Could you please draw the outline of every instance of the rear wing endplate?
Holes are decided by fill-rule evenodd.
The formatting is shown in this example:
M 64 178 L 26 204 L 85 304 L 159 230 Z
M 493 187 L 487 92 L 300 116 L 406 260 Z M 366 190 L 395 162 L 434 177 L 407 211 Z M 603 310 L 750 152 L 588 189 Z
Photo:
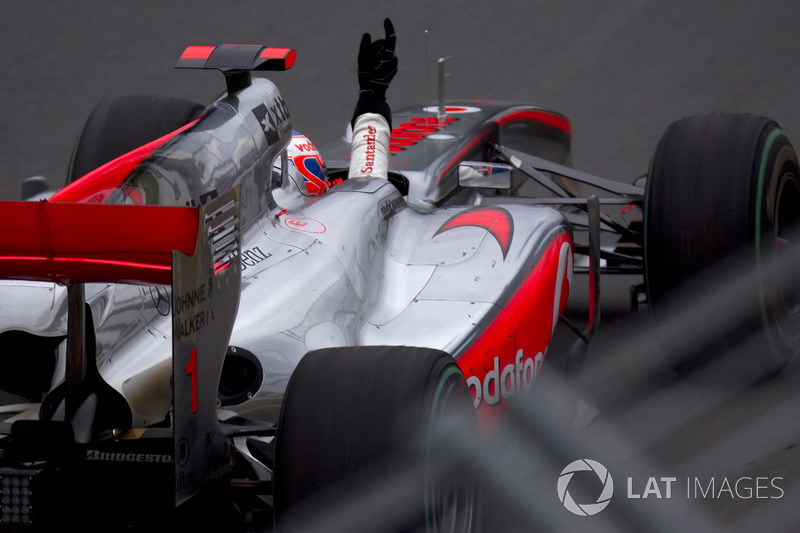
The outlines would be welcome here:
M 219 381 L 228 344 L 238 310 L 241 282 L 241 242 L 240 191 L 239 186 L 200 207 L 197 245 L 194 255 L 190 256 L 176 250 L 173 255 L 173 335 L 173 386 L 175 493 L 177 506 L 200 491 L 212 480 L 224 476 L 231 465 L 227 438 L 218 424 L 217 403 Z

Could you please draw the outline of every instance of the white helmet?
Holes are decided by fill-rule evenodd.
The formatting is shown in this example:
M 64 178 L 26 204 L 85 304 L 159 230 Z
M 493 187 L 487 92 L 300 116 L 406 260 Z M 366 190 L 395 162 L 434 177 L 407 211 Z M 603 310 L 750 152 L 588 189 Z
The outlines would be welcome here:
M 306 196 L 319 196 L 325 193 L 329 188 L 327 169 L 319 152 L 311 141 L 306 136 L 294 130 L 292 138 L 287 150 L 289 166 L 287 174 L 301 193 Z M 279 159 L 277 164 L 281 164 Z

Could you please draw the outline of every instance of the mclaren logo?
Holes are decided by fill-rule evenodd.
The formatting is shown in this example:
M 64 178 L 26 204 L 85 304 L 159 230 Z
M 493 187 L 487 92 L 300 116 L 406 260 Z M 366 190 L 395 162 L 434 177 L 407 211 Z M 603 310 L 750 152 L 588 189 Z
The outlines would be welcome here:
M 444 232 L 455 228 L 472 226 L 486 229 L 497 241 L 502 251 L 504 260 L 510 248 L 514 229 L 513 219 L 508 211 L 502 208 L 496 207 L 480 207 L 473 209 L 464 211 L 454 216 L 444 223 L 435 233 L 434 237 Z

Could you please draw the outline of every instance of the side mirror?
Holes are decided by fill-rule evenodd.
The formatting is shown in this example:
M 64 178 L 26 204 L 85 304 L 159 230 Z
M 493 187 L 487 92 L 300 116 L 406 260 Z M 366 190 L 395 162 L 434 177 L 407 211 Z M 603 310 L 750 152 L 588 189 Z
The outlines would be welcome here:
M 459 185 L 463 187 L 477 188 L 511 189 L 512 181 L 512 173 L 513 167 L 508 164 L 465 161 L 460 164 L 458 168 L 458 177 Z

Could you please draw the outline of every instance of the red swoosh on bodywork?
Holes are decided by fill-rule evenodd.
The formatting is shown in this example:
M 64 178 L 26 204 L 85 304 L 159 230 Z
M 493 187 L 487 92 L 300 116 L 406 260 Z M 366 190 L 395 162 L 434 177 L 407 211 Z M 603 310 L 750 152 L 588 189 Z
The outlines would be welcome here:
M 486 229 L 496 239 L 500 246 L 505 260 L 510 247 L 513 236 L 514 227 L 513 220 L 509 212 L 502 208 L 496 207 L 481 207 L 462 212 L 454 216 L 447 221 L 435 232 L 434 236 L 454 228 L 471 226 Z
M 94 203 L 102 203 L 113 191 L 117 189 L 133 170 L 156 150 L 178 135 L 196 124 L 200 119 L 200 117 L 179 128 L 174 131 L 118 157 L 91 171 L 53 194 L 48 201 L 53 202 Z

